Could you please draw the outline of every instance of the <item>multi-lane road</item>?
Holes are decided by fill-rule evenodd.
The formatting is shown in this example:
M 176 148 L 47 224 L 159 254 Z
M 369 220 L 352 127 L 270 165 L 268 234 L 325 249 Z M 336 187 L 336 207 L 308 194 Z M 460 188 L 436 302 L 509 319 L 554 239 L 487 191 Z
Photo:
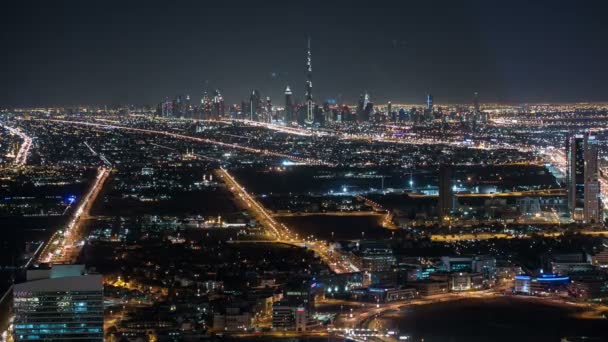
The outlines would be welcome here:
M 265 149 L 259 149 L 231 143 L 227 143 L 211 139 L 197 137 L 169 132 L 131 127 L 111 124 L 88 122 L 61 120 L 54 120 L 43 120 L 53 122 L 73 125 L 88 126 L 109 129 L 114 129 L 140 133 L 169 136 L 176 139 L 203 143 L 208 144 L 216 145 L 230 149 L 240 150 L 246 152 L 288 159 L 298 163 L 309 165 L 332 165 L 331 163 L 311 158 L 303 158 L 296 156 L 275 152 Z
M 70 264 L 75 262 L 78 257 L 82 243 L 84 233 L 83 228 L 84 224 L 89 217 L 91 207 L 95 201 L 102 189 L 112 170 L 105 167 L 100 167 L 90 189 L 83 197 L 64 230 L 60 232 L 56 232 L 47 243 L 41 252 L 39 257 L 39 261 L 57 264 Z
M 6 129 L 12 134 L 16 135 L 23 141 L 21 144 L 14 160 L 14 164 L 18 166 L 23 166 L 27 163 L 27 159 L 32 143 L 32 139 L 28 135 L 24 133 L 20 130 L 16 128 L 5 125 L 1 125 Z
M 360 271 L 355 264 L 348 256 L 329 248 L 327 242 L 319 240 L 311 240 L 303 238 L 291 230 L 284 224 L 279 222 L 252 196 L 238 182 L 226 169 L 220 168 L 217 172 L 219 177 L 226 183 L 227 187 L 243 205 L 259 221 L 261 225 L 267 229 L 270 236 L 277 242 L 305 247 L 314 251 L 330 268 L 334 273 L 346 273 Z

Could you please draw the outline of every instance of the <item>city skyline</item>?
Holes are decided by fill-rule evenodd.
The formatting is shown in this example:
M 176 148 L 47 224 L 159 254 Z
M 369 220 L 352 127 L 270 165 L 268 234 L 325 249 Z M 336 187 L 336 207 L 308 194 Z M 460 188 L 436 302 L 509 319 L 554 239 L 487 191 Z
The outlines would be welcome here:
M 427 342 L 547 341 L 608 341 L 608 82 L 605 9 L 601 3 L 451 1 L 231 1 L 211 3 L 193 0 L 100 2 L 27 0 L 6 5 L 0 17 L 3 46 L 0 65 L 0 342 L 37 341 L 322 341 Z

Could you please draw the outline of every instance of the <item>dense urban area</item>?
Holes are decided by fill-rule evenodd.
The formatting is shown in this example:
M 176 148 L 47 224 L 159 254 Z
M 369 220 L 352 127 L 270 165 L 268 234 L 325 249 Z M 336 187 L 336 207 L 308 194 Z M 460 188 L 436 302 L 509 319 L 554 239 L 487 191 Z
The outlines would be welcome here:
M 477 93 L 469 105 L 435 105 L 430 94 L 424 106 L 408 104 L 373 104 L 365 93 L 357 105 L 328 103 L 313 106 L 307 118 L 308 104 L 295 104 L 287 87 L 283 106 L 276 106 L 254 91 L 248 101 L 226 108 L 218 90 L 212 98 L 204 94 L 199 105 L 188 96 L 162 102 L 156 107 L 7 109 L 2 111 L 0 213 L 3 229 L 10 238 L 2 239 L 2 337 L 10 342 L 67 335 L 112 341 L 155 341 L 216 339 L 235 340 L 306 337 L 311 339 L 390 340 L 416 340 L 436 334 L 431 323 L 395 319 L 414 310 L 433 316 L 433 305 L 446 305 L 455 330 L 499 331 L 508 338 L 518 333 L 507 328 L 467 320 L 468 311 L 491 304 L 507 315 L 523 316 L 516 309 L 542 315 L 556 315 L 570 323 L 529 332 L 546 336 L 602 336 L 608 326 L 604 301 L 608 293 L 608 231 L 605 227 L 602 199 L 606 197 L 605 151 L 608 104 L 502 105 L 480 103 Z M 47 311 L 60 311 L 64 320 L 44 319 Z

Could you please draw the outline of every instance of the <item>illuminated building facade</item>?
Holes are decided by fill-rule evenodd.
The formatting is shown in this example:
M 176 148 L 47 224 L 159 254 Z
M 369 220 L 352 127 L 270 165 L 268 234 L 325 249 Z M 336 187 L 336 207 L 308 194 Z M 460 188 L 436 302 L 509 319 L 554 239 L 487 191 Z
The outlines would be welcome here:
M 600 195 L 600 189 L 598 167 L 598 143 L 594 135 L 588 134 L 583 135 L 575 135 L 568 140 L 567 148 L 568 158 L 568 204 L 572 219 L 577 222 L 594 223 L 601 222 L 602 218 Z
M 292 92 L 289 86 L 287 86 L 285 90 L 285 117 L 284 119 L 286 123 L 290 123 L 295 120 L 294 119 L 293 113 L 294 109 L 292 97 Z
M 314 107 L 312 93 L 312 74 L 311 55 L 310 38 L 308 38 L 307 53 L 307 71 L 306 92 L 305 96 L 306 100 L 306 120 L 308 124 L 312 124 L 314 119 Z
M 73 276 L 35 280 L 13 286 L 14 302 L 14 341 L 31 341 L 35 340 L 54 341 L 103 341 L 104 334 L 103 305 L 103 288 L 101 275 L 86 275 L 82 276 Z

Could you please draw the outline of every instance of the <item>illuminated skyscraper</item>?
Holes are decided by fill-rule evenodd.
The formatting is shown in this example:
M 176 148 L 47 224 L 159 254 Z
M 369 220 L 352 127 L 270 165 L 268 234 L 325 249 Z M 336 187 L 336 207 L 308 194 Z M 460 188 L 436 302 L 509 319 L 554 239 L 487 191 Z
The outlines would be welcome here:
M 269 123 L 273 121 L 272 112 L 272 104 L 270 96 L 267 96 L 266 99 L 265 107 L 266 119 Z
M 249 115 L 249 119 L 253 121 L 257 121 L 258 119 L 258 115 L 260 114 L 261 104 L 261 96 L 259 91 L 257 90 L 253 90 L 250 97 L 249 109 L 250 111 Z
M 600 222 L 602 218 L 600 195 L 600 189 L 598 169 L 598 143 L 594 135 L 588 134 L 583 135 L 575 135 L 569 139 L 567 144 L 568 162 L 568 203 L 572 219 L 578 222 L 595 223 Z
M 212 115 L 214 119 L 217 119 L 223 117 L 225 113 L 225 103 L 223 98 L 218 88 L 214 91 L 213 104 L 213 111 Z
M 427 106 L 427 110 L 430 112 L 432 112 L 433 106 L 433 96 L 431 94 L 427 94 L 427 98 L 426 102 Z
M 476 114 L 479 113 L 480 109 L 479 100 L 478 92 L 474 92 L 473 99 L 473 103 L 474 111 Z
M 307 71 L 306 92 L 305 96 L 306 100 L 306 120 L 308 124 L 312 124 L 314 120 L 314 108 L 312 92 L 312 73 L 311 56 L 310 37 L 308 37 L 307 54 Z
M 210 118 L 212 109 L 212 104 L 210 99 L 206 91 L 205 91 L 201 100 L 201 108 L 200 112 L 201 116 L 200 118 L 202 119 L 206 119 Z
M 293 107 L 292 92 L 289 86 L 287 86 L 285 90 L 285 123 L 289 124 L 294 120 L 293 116 L 293 112 L 294 108 Z

